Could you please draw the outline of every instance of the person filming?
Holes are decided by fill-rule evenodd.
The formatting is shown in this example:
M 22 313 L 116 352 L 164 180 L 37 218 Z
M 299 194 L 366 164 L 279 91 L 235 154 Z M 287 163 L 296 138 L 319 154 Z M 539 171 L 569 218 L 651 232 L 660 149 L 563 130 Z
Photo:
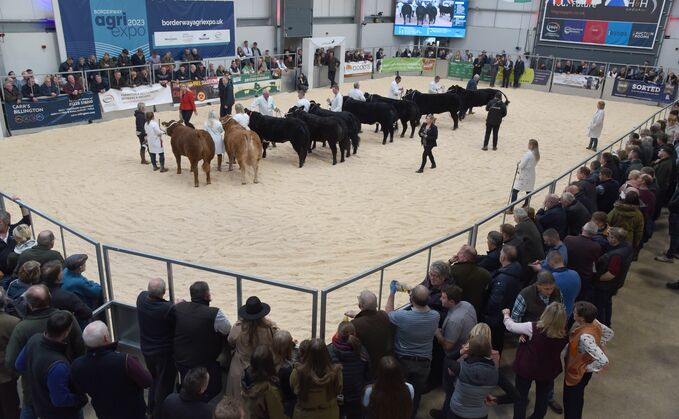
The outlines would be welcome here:
M 507 105 L 502 102 L 502 92 L 497 92 L 494 99 L 493 99 L 486 105 L 486 109 L 488 112 L 486 122 L 486 128 L 483 147 L 482 148 L 483 151 L 487 151 L 491 132 L 493 133 L 493 151 L 497 150 L 498 134 L 501 123 L 503 119 L 507 114 Z

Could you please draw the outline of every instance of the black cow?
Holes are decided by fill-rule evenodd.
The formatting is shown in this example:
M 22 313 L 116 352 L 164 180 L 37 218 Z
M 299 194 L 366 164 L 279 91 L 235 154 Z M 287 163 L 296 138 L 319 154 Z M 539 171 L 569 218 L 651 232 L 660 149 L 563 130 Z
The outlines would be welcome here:
M 398 114 L 396 110 L 392 105 L 385 103 L 370 103 L 354 100 L 345 96 L 343 103 L 342 111 L 347 111 L 358 117 L 362 124 L 374 124 L 379 123 L 383 132 L 383 144 L 386 144 L 387 136 L 391 137 L 389 142 L 393 142 L 394 129 L 394 125 L 398 118 Z
M 453 19 L 454 9 L 453 3 L 449 5 L 440 5 L 439 8 L 439 13 L 442 17 L 445 14 L 449 14 L 451 23 Z
M 451 92 L 440 94 L 423 94 L 416 90 L 408 89 L 403 97 L 403 99 L 409 100 L 415 102 L 419 107 L 421 115 L 442 113 L 449 112 L 454 122 L 453 130 L 458 128 L 458 115 L 461 105 L 461 101 L 458 95 Z
M 258 134 L 263 141 L 263 157 L 266 158 L 266 150 L 268 146 L 268 142 L 280 143 L 290 141 L 293 148 L 297 153 L 299 157 L 299 168 L 303 167 L 310 145 L 310 134 L 306 123 L 298 119 L 277 118 L 263 115 L 257 112 L 247 110 L 250 117 L 249 127 Z
M 349 137 L 353 147 L 353 154 L 356 154 L 360 141 L 359 133 L 361 130 L 361 121 L 356 116 L 349 112 L 334 112 L 323 108 L 318 104 L 312 101 L 309 112 L 315 115 L 323 117 L 331 117 L 339 119 L 343 121 L 347 128 Z
M 430 25 L 435 23 L 438 11 L 436 7 L 430 3 L 426 7 L 426 13 L 428 16 L 428 20 Z
M 424 21 L 426 13 L 426 6 L 420 5 L 418 5 L 415 10 L 417 25 L 424 25 Z
M 305 112 L 303 108 L 294 108 L 285 116 L 288 118 L 296 118 L 306 123 L 311 137 L 311 141 L 319 141 L 328 142 L 333 156 L 333 165 L 337 164 L 337 144 L 339 143 L 341 154 L 341 162 L 345 162 L 345 150 L 348 158 L 350 155 L 350 144 L 345 123 L 339 119 L 335 118 L 325 118 Z
M 485 107 L 495 96 L 499 91 L 505 98 L 505 103 L 507 106 L 510 102 L 505 94 L 499 90 L 489 88 L 479 89 L 475 91 L 469 91 L 457 85 L 453 85 L 447 90 L 456 94 L 460 97 L 462 105 L 460 112 L 460 119 L 464 119 L 466 112 L 471 110 L 475 107 Z
M 413 10 L 411 5 L 409 4 L 404 4 L 401 9 L 401 16 L 402 16 L 404 20 L 404 24 L 406 24 L 406 18 L 408 22 L 411 22 L 412 18 Z
M 408 100 L 398 100 L 384 97 L 374 94 L 365 93 L 365 96 L 368 103 L 379 102 L 391 104 L 396 109 L 403 128 L 400 137 L 404 137 L 407 127 L 409 121 L 411 125 L 411 131 L 410 138 L 413 138 L 415 129 L 420 123 L 421 114 L 419 108 L 416 103 Z

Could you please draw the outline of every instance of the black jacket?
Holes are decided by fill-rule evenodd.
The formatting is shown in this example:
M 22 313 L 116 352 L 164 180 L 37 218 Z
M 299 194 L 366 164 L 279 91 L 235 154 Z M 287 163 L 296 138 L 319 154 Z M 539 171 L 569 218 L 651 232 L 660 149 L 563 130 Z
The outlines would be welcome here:
M 484 320 L 490 327 L 502 325 L 503 317 L 502 310 L 506 308 L 512 309 L 515 300 L 521 289 L 521 282 L 522 270 L 521 266 L 517 261 L 512 263 L 495 271 L 489 286 L 489 298 L 484 311 Z
M 576 200 L 575 202 L 565 209 L 566 213 L 566 217 L 568 229 L 567 235 L 576 235 L 580 234 L 582 228 L 591 218 L 591 214 L 584 204 Z
M 174 305 L 172 302 L 150 296 L 147 291 L 143 291 L 139 295 L 136 302 L 140 339 L 140 343 L 142 354 L 150 356 L 172 354 L 175 325 L 175 316 Z
M 144 126 L 145 122 L 145 113 L 138 110 L 135 110 L 134 114 L 135 120 L 136 131 L 142 134 L 139 135 L 145 136 L 145 130 Z
M 31 87 L 29 84 L 24 84 L 21 89 L 22 95 L 24 98 L 28 98 L 37 97 L 41 96 L 40 92 L 40 88 L 37 84 L 33 84 Z
M 481 267 L 492 273 L 501 267 L 499 259 L 501 251 L 501 246 L 497 246 L 494 250 L 490 251 L 485 255 L 481 255 L 477 256 L 477 266 Z
M 12 271 L 9 270 L 9 266 L 7 261 L 9 256 L 14 250 L 16 243 L 13 236 L 13 232 L 14 228 L 20 224 L 24 224 L 31 225 L 31 220 L 30 216 L 25 216 L 17 223 L 9 225 L 8 234 L 8 238 L 6 243 L 2 240 L 0 240 L 0 272 L 7 276 L 11 275 Z
M 425 123 L 420 126 L 419 135 L 421 138 L 421 142 L 423 146 L 436 147 L 437 145 L 438 130 L 436 125 L 432 124 L 425 136 L 425 131 L 427 124 Z
M 220 102 L 222 105 L 229 106 L 234 104 L 235 102 L 233 88 L 233 83 L 230 78 L 229 81 L 225 86 L 223 83 L 223 79 L 221 79 L 218 85 Z
M 197 397 L 188 394 L 184 390 L 179 393 L 174 393 L 168 396 L 163 403 L 162 414 L 162 419 L 212 419 L 214 407 L 204 401 L 202 395 Z
M 524 61 L 517 61 L 515 64 L 514 69 L 515 81 L 518 75 L 519 78 L 525 71 L 525 66 Z
M 368 363 L 362 360 L 360 355 L 352 350 L 343 350 L 339 349 L 331 342 L 327 348 L 333 363 L 342 364 L 343 384 L 342 394 L 344 395 L 344 402 L 354 402 L 358 403 L 361 399 L 362 394 L 368 377 Z
M 57 309 L 68 311 L 74 314 L 77 320 L 81 321 L 85 321 L 90 319 L 92 315 L 92 311 L 75 293 L 61 289 L 61 284 L 58 285 L 50 286 L 49 289 L 51 296 L 51 306 Z
M 567 218 L 566 213 L 560 203 L 556 205 L 546 210 L 543 208 L 539 209 L 536 215 L 537 220 L 543 228 L 543 231 L 552 228 L 558 232 L 561 239 L 565 238 L 567 231 Z
M 592 183 L 586 180 L 582 180 L 575 183 L 581 191 L 575 197 L 587 208 L 590 213 L 593 213 L 597 211 L 597 199 L 596 186 Z
M 36 261 L 42 265 L 49 261 L 56 260 L 60 261 L 63 266 L 64 260 L 62 256 L 59 252 L 49 249 L 46 246 L 36 245 L 36 246 L 21 253 L 17 262 L 16 266 L 14 270 L 14 274 L 17 275 L 19 270 L 24 263 L 31 260 Z
M 611 211 L 618 197 L 619 193 L 619 186 L 618 182 L 612 179 L 610 179 L 600 183 L 597 187 L 597 207 L 599 211 L 602 211 L 607 213 Z
M 173 349 L 176 364 L 188 368 L 208 365 L 216 361 L 221 352 L 222 346 L 222 336 L 214 328 L 215 319 L 218 313 L 218 308 L 210 307 L 207 302 L 199 301 L 193 302 L 183 302 L 175 305 L 176 318 Z
M 487 125 L 495 126 L 499 126 L 501 124 L 502 120 L 507 114 L 507 106 L 499 99 L 493 99 L 486 105 L 486 109 L 488 112 L 486 122 Z

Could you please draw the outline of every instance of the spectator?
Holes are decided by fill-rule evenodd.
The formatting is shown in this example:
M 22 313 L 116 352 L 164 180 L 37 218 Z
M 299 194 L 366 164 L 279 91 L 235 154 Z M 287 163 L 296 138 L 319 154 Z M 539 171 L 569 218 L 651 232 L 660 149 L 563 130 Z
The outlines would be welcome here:
M 167 67 L 165 66 L 161 66 L 159 70 L 155 75 L 155 81 L 161 85 L 161 86 L 166 87 L 168 82 L 172 81 L 172 74 L 168 72 Z
M 148 409 L 153 418 L 160 418 L 163 403 L 167 396 L 173 392 L 177 372 L 173 357 L 173 345 L 175 322 L 175 312 L 173 303 L 164 299 L 166 288 L 165 282 L 159 278 L 154 278 L 149 281 L 147 291 L 142 291 L 137 298 L 136 304 L 139 327 L 140 345 L 142 354 L 146 365 L 152 377 L 153 382 L 149 390 L 148 403 Z
M 115 67 L 115 63 L 112 61 L 108 52 L 105 52 L 102 57 L 99 63 L 98 67 L 101 69 L 106 69 Z
M 554 277 L 550 271 L 542 271 L 538 273 L 536 283 L 525 287 L 517 296 L 512 309 L 511 314 L 512 320 L 518 323 L 525 322 L 534 322 L 538 320 L 547 306 L 553 302 L 562 303 L 562 298 L 560 290 L 556 285 Z
M 616 180 L 616 181 L 620 182 L 621 178 L 621 171 L 618 165 L 617 157 L 611 153 L 605 152 L 601 156 L 600 163 L 602 164 L 602 168 L 609 168 L 612 173 L 612 179 Z
M 190 121 L 192 115 L 197 115 L 197 109 L 195 103 L 195 94 L 189 88 L 186 84 L 181 84 L 180 89 L 180 107 L 179 107 L 181 115 L 183 121 L 186 126 L 192 128 L 196 128 Z
M 7 272 L 13 272 L 20 256 L 23 252 L 36 246 L 37 244 L 36 240 L 32 239 L 30 226 L 27 224 L 19 224 L 12 229 L 11 236 L 13 239 L 13 249 L 8 252 L 2 252 L 2 255 L 5 256 Z M 3 282 L 7 284 L 11 277 L 9 273 Z M 0 242 L 1 246 L 4 242 Z M 2 213 L 1 212 L 0 217 L 1 219 Z M 9 237 L 9 230 L 7 233 Z
M 626 229 L 615 227 L 611 227 L 609 231 L 608 240 L 610 244 L 609 250 L 598 259 L 596 269 L 597 273 L 594 285 L 594 301 L 601 320 L 604 325 L 611 327 L 612 309 L 612 298 L 624 284 L 628 272 L 633 258 L 634 251 L 631 245 L 626 241 L 627 233 Z
M 233 83 L 231 77 L 228 73 L 224 73 L 218 85 L 219 94 L 220 102 L 220 118 L 221 118 L 227 115 L 231 115 L 232 107 L 235 102 L 233 87 Z
M 184 375 L 180 392 L 169 395 L 163 403 L 162 414 L 162 419 L 212 419 L 214 407 L 207 403 L 210 398 L 206 392 L 209 387 L 209 382 L 213 379 L 205 367 L 200 366 L 188 370 Z
M 63 85 L 62 90 L 65 94 L 67 94 L 72 97 L 77 97 L 83 93 L 83 88 L 79 81 L 77 81 L 73 75 L 69 74 L 67 77 L 67 83 Z
M 491 273 L 500 268 L 501 266 L 499 259 L 500 257 L 500 253 L 503 242 L 503 238 L 501 233 L 497 231 L 490 231 L 487 236 L 487 244 L 488 250 L 486 255 L 482 256 L 477 256 L 477 265 Z M 479 315 L 479 311 L 477 311 L 477 316 Z
M 12 419 L 18 419 L 20 414 L 20 402 L 17 390 L 17 383 L 18 377 L 11 367 L 5 365 L 4 361 L 8 343 L 14 329 L 19 322 L 18 318 L 7 313 L 6 309 L 9 302 L 4 289 L 0 286 L 0 361 L 0 394 L 0 413 L 3 418 Z
M 247 130 L 249 130 L 249 115 L 244 112 L 243 104 L 237 103 L 234 108 L 235 112 L 235 115 L 233 115 L 233 119 L 237 121 L 241 126 Z
M 48 287 L 51 295 L 51 303 L 53 307 L 62 310 L 66 310 L 74 314 L 76 318 L 83 327 L 92 316 L 92 310 L 75 294 L 62 288 L 63 278 L 63 262 L 56 260 L 51 260 L 41 265 L 41 282 Z
M 250 61 L 245 61 L 247 62 L 244 62 L 241 72 L 244 75 L 250 75 L 255 73 L 255 71 Z
M 131 58 L 129 56 L 129 52 L 127 49 L 123 49 L 118 57 L 117 62 L 117 66 L 120 67 L 130 67 L 132 64 Z
M 567 231 L 567 235 L 577 235 L 581 230 L 583 225 L 591 219 L 591 214 L 585 206 L 575 198 L 573 194 L 569 192 L 564 192 L 561 197 L 560 201 L 565 210 L 566 217 Z
M 342 365 L 342 389 L 343 401 L 340 407 L 340 417 L 348 419 L 362 419 L 361 398 L 368 374 L 368 356 L 367 352 L 356 335 L 356 330 L 353 324 L 347 321 L 344 321 L 339 324 L 337 332 L 333 337 L 331 342 L 327 347 L 332 363 Z
M 364 289 L 359 295 L 357 299 L 360 312 L 349 311 L 344 314 L 348 317 L 353 318 L 352 323 L 356 331 L 356 335 L 362 345 L 366 349 L 369 358 L 371 375 L 375 377 L 380 360 L 391 352 L 392 336 L 390 320 L 386 312 L 378 309 L 377 298 L 373 292 Z
M 553 229 L 557 231 L 560 238 L 564 238 L 567 234 L 567 216 L 558 196 L 555 194 L 549 194 L 545 197 L 543 207 L 537 211 L 537 220 L 543 230 Z
M 136 78 L 133 80 L 135 80 L 135 84 L 139 86 L 142 85 L 149 85 L 150 83 L 149 75 L 148 74 L 148 70 L 144 67 L 140 69 L 140 70 L 137 74 Z
M 217 77 L 221 77 L 225 74 L 228 74 L 227 70 L 225 69 L 224 65 L 220 64 L 214 72 L 214 76 Z M 212 68 L 213 66 L 211 62 L 209 68 Z M 210 71 L 211 70 L 208 70 L 208 75 Z
M 410 419 L 413 414 L 413 401 L 415 393 L 413 385 L 405 381 L 403 375 L 399 362 L 392 356 L 385 356 L 380 359 L 375 383 L 371 384 L 366 387 L 363 395 L 362 404 L 367 410 L 371 419 Z
M 67 57 L 66 61 L 62 63 L 59 67 L 59 73 L 64 73 L 73 72 L 74 70 L 74 63 L 73 58 L 69 56 L 70 57 Z
M 520 395 L 519 399 L 514 403 L 514 418 L 525 418 L 528 401 L 528 394 L 533 381 L 536 381 L 536 401 L 532 418 L 544 418 L 553 392 L 553 381 L 562 372 L 561 357 L 561 352 L 568 342 L 566 334 L 566 323 L 567 319 L 564 304 L 553 302 L 545 307 L 538 321 L 522 322 L 516 322 L 509 314 L 509 309 L 504 310 L 504 323 L 508 331 L 522 335 L 514 363 L 514 369 L 516 373 L 516 387 Z
M 16 268 L 14 270 L 15 275 L 24 263 L 30 260 L 34 260 L 38 262 L 42 265 L 51 260 L 56 260 L 63 264 L 64 259 L 60 253 L 52 249 L 54 245 L 55 236 L 50 230 L 44 230 L 38 234 L 37 240 L 37 244 L 33 247 L 21 253 L 17 262 Z
M 535 224 L 529 218 L 525 209 L 523 208 L 517 208 L 514 212 L 514 220 L 516 223 L 516 238 L 522 242 L 523 246 L 523 259 L 519 261 L 524 267 L 535 261 L 542 260 L 544 256 L 544 249 L 541 235 Z
M 228 72 L 232 75 L 240 75 L 240 66 L 237 60 L 232 60 Z
M 288 331 L 284 330 L 277 330 L 274 334 L 273 341 L 271 347 L 273 354 L 276 372 L 279 380 L 283 404 L 285 413 L 288 417 L 292 417 L 296 400 L 297 398 L 290 385 L 290 376 L 294 366 L 293 355 L 293 351 L 296 343 Z
M 257 58 L 256 67 L 256 74 L 262 74 L 268 71 L 269 71 L 269 69 L 266 63 L 262 57 L 258 57 L 260 58 Z
M 607 366 L 609 361 L 602 349 L 604 345 L 612 339 L 614 334 L 611 329 L 597 321 L 597 308 L 592 304 L 585 301 L 578 301 L 574 309 L 574 317 L 575 323 L 570 333 L 568 348 L 566 353 L 564 385 L 563 394 L 565 418 L 581 418 L 584 404 L 584 391 L 594 372 L 598 372 Z
M 576 271 L 566 268 L 563 257 L 559 252 L 550 252 L 547 257 L 547 261 L 556 284 L 562 296 L 563 304 L 565 305 L 567 317 L 571 317 L 575 301 L 580 291 L 581 285 L 580 277 Z
M 76 387 L 90 396 L 92 405 L 99 419 L 116 419 L 120 418 L 141 419 L 146 419 L 146 404 L 144 400 L 144 389 L 151 386 L 152 378 L 150 374 L 136 358 L 130 355 L 116 351 L 117 343 L 112 341 L 106 325 L 100 321 L 95 321 L 87 326 L 83 331 L 83 339 L 88 349 L 87 355 L 82 356 L 72 362 L 71 379 Z M 116 397 L 111 396 L 116 393 Z
M 325 63 L 328 67 L 328 79 L 332 87 L 336 82 L 335 77 L 337 68 L 341 65 L 340 61 L 334 56 L 334 51 L 330 49 Z
M 246 419 L 245 411 L 243 409 L 240 402 L 232 398 L 224 397 L 217 405 L 215 408 L 212 419 Z
M 245 369 L 242 375 L 242 390 L 239 391 L 243 397 L 245 409 L 248 413 L 248 417 L 254 419 L 287 419 L 282 402 L 278 376 L 276 373 L 273 355 L 269 346 L 264 344 L 260 344 L 254 349 L 249 367 Z
M 94 79 L 91 85 L 90 84 L 90 89 L 92 92 L 99 93 L 104 93 L 109 90 L 109 88 L 108 83 L 107 83 L 102 79 L 101 75 L 97 74 Z
M 546 247 L 545 254 L 545 258 L 541 261 L 535 262 L 530 265 L 537 273 L 541 270 L 545 270 L 552 271 L 548 263 L 548 257 L 551 252 L 557 252 L 561 255 L 564 262 L 567 263 L 568 259 L 568 255 L 567 248 L 561 240 L 558 233 L 555 229 L 550 228 L 544 231 L 542 235 L 544 243 Z
M 30 77 L 25 85 L 22 86 L 21 90 L 23 98 L 35 102 L 37 102 L 39 96 L 41 96 L 39 86 L 35 83 L 35 79 L 32 77 Z
M 149 59 L 149 63 L 151 64 L 151 71 L 155 73 L 159 71 L 161 67 L 161 58 L 157 51 L 153 50 L 155 51 L 152 51 L 151 56 Z
M 592 293 L 593 269 L 595 263 L 602 254 L 602 250 L 599 244 L 592 239 L 598 232 L 596 224 L 590 221 L 584 225 L 580 235 L 576 236 L 568 236 L 564 240 L 568 253 L 568 267 L 577 272 L 581 279 L 581 288 L 578 300 L 592 301 Z
M 631 238 L 630 242 L 635 250 L 635 256 L 638 252 L 644 229 L 644 218 L 639 208 L 640 204 L 639 195 L 636 189 L 631 189 L 627 191 L 624 199 L 615 203 L 613 209 L 608 215 L 608 225 L 612 227 L 620 227 L 631 234 Z
M 32 285 L 36 285 L 40 283 L 40 264 L 35 261 L 28 261 L 22 265 L 21 269 L 19 269 L 18 277 L 11 282 L 7 290 L 7 297 L 12 300 L 15 300 L 21 297 Z
M 493 274 L 489 287 L 489 296 L 483 314 L 483 318 L 490 328 L 492 333 L 492 347 L 501 353 L 504 346 L 504 327 L 502 323 L 502 310 L 512 306 L 521 288 L 521 281 L 522 271 L 521 266 L 517 260 L 517 256 L 516 247 L 509 245 L 504 245 L 501 252 L 500 260 L 502 267 Z
M 609 244 L 607 239 L 608 235 L 608 231 L 609 227 L 607 222 L 608 220 L 608 214 L 602 211 L 598 211 L 594 213 L 593 212 L 591 221 L 595 223 L 597 227 L 597 232 L 593 238 L 594 241 L 598 243 L 601 247 L 602 251 L 605 252 L 608 248 Z
M 290 377 L 290 383 L 295 393 L 298 397 L 293 416 L 296 419 L 334 419 L 339 417 L 338 395 L 342 393 L 343 385 L 341 367 L 332 364 L 330 356 L 322 339 L 315 338 L 310 341 L 308 350 L 301 360 L 300 364 L 295 367 Z
M 119 70 L 115 70 L 113 75 L 113 79 L 110 84 L 110 88 L 118 90 L 122 89 L 124 87 L 128 87 L 128 85 L 126 81 L 122 76 L 122 74 Z
M 502 88 L 509 88 L 509 82 L 511 73 L 512 74 L 514 67 L 514 63 L 509 56 L 503 55 L 502 63 L 501 64 L 503 69 L 502 78 Z
M 583 166 L 575 173 L 578 180 L 571 185 L 577 187 L 577 191 L 569 190 L 571 193 L 575 192 L 574 195 L 587 209 L 591 213 L 597 212 L 597 195 L 595 183 L 591 183 L 587 178 L 592 174 L 589 168 Z
M 439 260 L 431 263 L 427 276 L 420 284 L 429 290 L 429 296 L 427 302 L 428 306 L 439 313 L 442 319 L 444 316 L 446 311 L 443 307 L 441 301 L 441 289 L 444 285 L 452 283 L 450 272 L 450 264 L 444 261 Z
M 192 48 L 191 53 L 191 60 L 194 61 L 202 61 L 203 58 L 202 57 L 199 53 L 197 49 L 198 48 Z
M 430 294 L 428 289 L 422 285 L 418 285 L 410 291 L 410 299 L 412 306 L 412 310 L 394 310 L 394 303 L 397 284 L 393 280 L 390 285 L 390 293 L 385 308 L 391 322 L 395 326 L 394 350 L 403 371 L 405 379 L 413 385 L 415 394 L 413 401 L 413 415 L 417 411 L 430 371 L 430 365 L 432 358 L 434 336 L 440 320 L 440 314 L 432 309 L 427 305 Z
M 666 204 L 672 194 L 671 187 L 672 179 L 674 175 L 674 166 L 671 157 L 674 151 L 672 147 L 668 145 L 662 145 L 657 153 L 658 159 L 652 163 L 655 171 L 655 177 L 658 187 L 655 211 L 653 215 L 654 220 L 658 218 L 662 209 Z
M 477 251 L 471 246 L 467 245 L 463 245 L 455 256 L 448 261 L 451 263 L 450 271 L 450 275 L 453 279 L 452 283 L 460 287 L 462 291 L 461 300 L 471 304 L 474 308 L 477 319 L 481 316 L 487 287 L 491 279 L 491 274 L 485 269 L 475 262 L 477 259 Z M 499 258 L 500 246 L 497 247 L 498 260 L 497 262 L 499 267 Z M 445 315 L 445 309 L 440 315 Z
M 94 310 L 103 303 L 103 293 L 101 285 L 87 279 L 83 274 L 86 269 L 86 263 L 88 256 L 84 254 L 75 254 L 65 258 L 65 267 L 63 273 L 63 278 L 62 289 L 73 293 L 77 296 L 89 307 Z
M 44 335 L 36 334 L 30 338 L 16 360 L 15 365 L 18 372 L 30 378 L 31 386 L 32 401 L 36 416 L 43 418 L 54 418 L 75 419 L 79 418 L 80 410 L 88 401 L 86 396 L 75 391 L 70 384 L 70 360 L 67 355 L 68 341 L 71 329 L 79 327 L 73 324 L 73 317 L 68 313 L 59 311 L 51 315 L 47 321 Z
M 195 64 L 191 64 L 189 68 L 190 68 L 189 75 L 189 79 L 194 81 L 201 80 L 200 73 L 198 72 L 197 65 Z
M 178 81 L 187 81 L 191 79 L 191 74 L 187 71 L 185 66 L 179 66 L 177 70 L 174 75 L 175 80 Z
M 609 168 L 603 167 L 599 175 L 600 180 L 596 188 L 597 194 L 597 207 L 599 211 L 610 212 L 613 208 L 618 196 L 619 184 L 616 180 L 612 179 L 613 173 Z
M 173 57 L 172 56 L 171 52 L 167 51 L 163 56 L 161 59 L 161 63 L 166 64 L 174 64 L 175 61 Z
M 44 78 L 43 83 L 40 87 L 39 95 L 47 97 L 55 97 L 59 95 L 59 87 L 52 82 L 52 78 L 48 76 Z
M 305 74 L 301 72 L 297 78 L 296 83 L 296 89 L 298 90 L 302 90 L 307 91 L 309 87 L 308 80 Z
M 231 324 L 222 311 L 214 307 L 209 307 L 211 296 L 208 284 L 202 281 L 196 281 L 190 287 L 191 302 L 181 302 L 175 305 L 176 321 L 174 340 L 174 355 L 176 366 L 182 377 L 186 376 L 190 369 L 197 367 L 205 367 L 209 373 L 209 385 L 200 392 L 206 400 L 210 400 L 220 392 L 222 386 L 221 369 L 217 361 L 222 349 L 222 343 L 223 337 L 228 335 L 231 328 Z
M 242 52 L 244 57 L 248 59 L 251 59 L 253 56 L 254 55 L 252 49 L 250 48 L 247 40 L 246 39 L 243 43 Z
M 250 296 L 245 304 L 239 308 L 238 313 L 239 320 L 235 323 L 228 336 L 228 343 L 234 350 L 228 373 L 226 388 L 226 395 L 230 397 L 239 398 L 241 390 L 241 378 L 244 371 L 250 363 L 250 359 L 257 345 L 271 345 L 277 326 L 266 317 L 270 311 L 270 306 L 255 296 Z
M 354 100 L 365 102 L 366 98 L 364 94 L 360 89 L 360 84 L 359 82 L 355 82 L 353 83 L 353 87 L 348 93 L 348 97 Z
M 137 70 L 140 70 L 140 67 L 144 66 L 146 63 L 146 58 L 142 49 L 138 48 L 136 52 L 131 58 L 131 62 L 132 66 L 137 67 Z

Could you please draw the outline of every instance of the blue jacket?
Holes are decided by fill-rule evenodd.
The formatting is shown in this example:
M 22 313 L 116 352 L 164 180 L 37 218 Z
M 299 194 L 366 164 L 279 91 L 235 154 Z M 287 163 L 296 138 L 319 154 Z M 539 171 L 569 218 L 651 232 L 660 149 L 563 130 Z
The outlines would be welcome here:
M 89 280 L 81 274 L 72 272 L 68 268 L 64 268 L 62 289 L 72 292 L 76 295 L 91 308 L 97 308 L 103 299 L 102 289 L 101 285 Z
M 477 89 L 477 83 L 473 78 L 469 80 L 467 86 L 466 85 L 466 90 L 471 91 L 476 91 Z
M 515 261 L 508 265 L 497 270 L 493 274 L 489 287 L 490 294 L 484 313 L 485 322 L 490 326 L 498 326 L 503 324 L 503 317 L 502 310 L 506 308 L 511 309 L 517 296 L 521 290 L 521 286 L 522 268 L 519 262 Z
M 567 231 L 567 219 L 565 209 L 558 203 L 557 205 L 547 210 L 542 209 L 538 210 L 536 217 L 543 229 L 543 231 L 553 227 L 558 232 L 561 239 L 565 238 Z

